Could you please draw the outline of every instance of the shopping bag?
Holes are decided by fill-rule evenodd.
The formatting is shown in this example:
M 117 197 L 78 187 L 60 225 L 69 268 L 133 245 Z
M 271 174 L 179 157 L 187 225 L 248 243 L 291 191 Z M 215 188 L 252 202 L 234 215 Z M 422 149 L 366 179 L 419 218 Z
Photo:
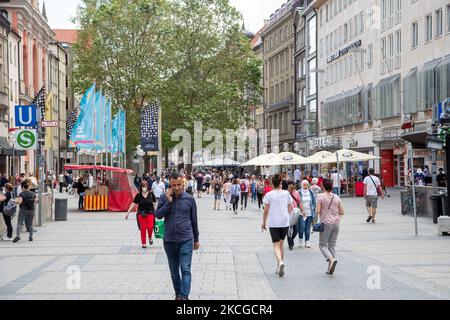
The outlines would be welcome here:
M 165 228 L 164 221 L 162 220 L 160 220 L 155 222 L 155 226 L 154 231 L 156 240 L 157 239 L 162 239 L 164 238 L 164 234 Z

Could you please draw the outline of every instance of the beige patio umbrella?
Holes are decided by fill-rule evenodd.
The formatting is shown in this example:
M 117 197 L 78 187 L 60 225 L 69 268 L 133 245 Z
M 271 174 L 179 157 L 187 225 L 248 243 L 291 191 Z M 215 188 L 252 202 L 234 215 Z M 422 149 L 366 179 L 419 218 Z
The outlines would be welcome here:
M 272 166 L 297 165 L 306 164 L 308 163 L 307 159 L 294 153 L 288 152 L 282 152 L 284 153 L 274 154 L 270 154 L 263 158 L 259 160 L 256 166 Z
M 378 160 L 382 158 L 376 156 L 358 152 L 351 150 L 343 149 L 336 152 L 339 162 L 356 162 L 367 161 Z
M 270 159 L 276 155 L 277 154 L 271 153 L 267 154 L 264 154 L 252 159 L 249 161 L 241 165 L 242 167 L 249 166 L 264 166 L 260 164 L 264 162 L 265 163 Z
M 324 161 L 330 157 L 333 157 L 334 155 L 333 153 L 326 151 L 321 151 L 305 159 L 308 161 L 308 164 L 321 164 L 325 163 Z

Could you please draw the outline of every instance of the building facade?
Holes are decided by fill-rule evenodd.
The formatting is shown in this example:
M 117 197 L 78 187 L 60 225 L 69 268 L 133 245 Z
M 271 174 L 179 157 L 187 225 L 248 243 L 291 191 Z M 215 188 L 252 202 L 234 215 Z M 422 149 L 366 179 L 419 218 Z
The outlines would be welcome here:
M 8 175 L 14 176 L 18 173 L 25 172 L 24 164 L 21 158 L 26 155 L 26 151 L 21 151 L 15 150 L 15 144 L 16 140 L 15 132 L 10 129 L 15 128 L 15 106 L 19 104 L 19 86 L 20 80 L 19 67 L 20 63 L 19 59 L 21 38 L 19 34 L 12 28 L 8 36 L 9 58 L 9 90 L 10 94 L 9 105 L 9 137 L 14 139 L 10 139 L 9 144 L 14 147 L 13 153 L 8 161 L 9 166 Z
M 75 149 L 69 148 L 68 144 L 69 136 L 68 137 L 67 119 L 68 115 L 74 110 L 78 108 L 79 104 L 80 104 L 81 96 L 75 93 L 73 86 L 74 79 L 73 78 L 74 60 L 73 45 L 77 42 L 78 30 L 74 29 L 54 29 L 55 35 L 56 33 L 55 39 L 61 46 L 65 50 L 66 68 L 66 77 L 65 81 L 66 89 L 66 100 L 65 104 L 66 108 L 66 119 L 65 128 L 66 130 L 65 135 L 67 148 L 67 152 L 65 152 L 64 159 L 65 163 L 76 163 L 75 154 L 76 156 Z
M 278 130 L 279 138 L 279 146 L 270 146 L 269 152 L 274 152 L 286 150 L 294 151 L 294 144 L 295 128 L 292 124 L 292 120 L 295 118 L 294 97 L 294 42 L 293 13 L 295 9 L 302 1 L 290 0 L 273 14 L 272 14 L 268 23 L 261 34 L 264 52 L 263 57 L 264 81 L 264 115 L 265 127 L 268 131 L 268 141 L 273 141 L 272 130 Z
M 295 81 L 294 85 L 295 103 L 295 120 L 300 120 L 299 124 L 295 126 L 295 151 L 306 157 L 311 156 L 310 152 L 314 150 L 310 146 L 314 144 L 314 139 L 317 135 L 317 97 L 318 95 L 317 84 L 317 24 L 316 11 L 310 5 L 312 1 L 305 0 L 294 11 L 294 30 L 295 34 L 294 43 L 294 59 Z
M 260 130 L 265 128 L 264 113 L 264 108 L 261 104 L 257 106 L 252 106 L 253 124 L 254 129 L 258 132 Z M 263 42 L 261 34 L 264 30 L 264 26 L 260 31 L 257 32 L 251 43 L 253 52 L 262 62 L 264 58 L 264 51 Z M 261 66 L 261 80 L 260 84 L 262 88 L 264 85 L 264 69 L 262 64 Z
M 10 94 L 9 85 L 9 75 L 8 71 L 9 65 L 8 37 L 10 32 L 11 27 L 6 12 L 0 12 L 0 173 L 5 174 L 9 170 L 8 159 L 10 148 L 7 137 L 8 137 L 8 119 Z
M 47 80 L 49 49 L 51 43 L 55 35 L 48 24 L 45 14 L 45 10 L 40 11 L 38 0 L 14 0 L 8 2 L 2 3 L 2 8 L 7 11 L 13 28 L 21 38 L 20 48 L 19 71 L 20 76 L 19 87 L 19 104 L 24 105 L 31 104 L 41 88 L 45 87 L 47 92 L 49 92 L 49 84 Z M 30 151 L 22 159 L 24 162 L 24 173 L 37 173 L 36 164 L 34 152 Z
M 431 151 L 426 149 L 427 129 L 431 128 L 433 107 L 450 95 L 450 5 L 447 0 L 369 0 L 365 1 L 345 0 L 315 0 L 310 6 L 317 12 L 318 42 L 318 88 L 319 135 L 314 151 L 328 149 L 332 151 L 341 147 L 376 155 L 382 158 L 381 162 L 362 164 L 358 166 L 372 166 L 381 173 L 386 186 L 403 186 L 408 171 L 405 136 L 409 136 L 408 141 L 413 141 L 416 149 L 415 164 L 431 167 Z M 415 125 L 406 131 L 402 128 L 405 118 L 411 118 Z M 437 165 L 443 167 L 444 156 L 439 152 Z

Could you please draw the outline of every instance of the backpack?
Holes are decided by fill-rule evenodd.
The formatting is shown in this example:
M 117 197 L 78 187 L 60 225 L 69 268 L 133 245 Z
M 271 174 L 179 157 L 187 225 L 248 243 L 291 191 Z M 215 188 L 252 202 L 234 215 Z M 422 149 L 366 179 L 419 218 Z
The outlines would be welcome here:
M 14 199 L 11 198 L 8 202 L 4 207 L 3 212 L 6 216 L 14 217 L 16 213 L 17 207 L 17 206 Z
M 23 199 L 23 204 L 25 209 L 32 210 L 34 210 L 34 196 L 30 196 L 25 199 Z
M 242 182 L 240 186 L 241 190 L 241 192 L 247 192 L 247 186 L 245 182 Z

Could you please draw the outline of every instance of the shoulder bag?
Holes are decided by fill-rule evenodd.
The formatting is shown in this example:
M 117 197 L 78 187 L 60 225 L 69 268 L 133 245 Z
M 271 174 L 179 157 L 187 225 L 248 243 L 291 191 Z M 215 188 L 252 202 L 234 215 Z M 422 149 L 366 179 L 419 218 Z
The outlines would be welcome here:
M 297 224 L 300 218 L 300 205 L 296 198 L 290 193 L 290 195 L 294 200 L 297 204 L 297 208 L 294 208 L 293 212 L 290 215 L 290 226 L 293 226 Z
M 369 177 L 375 186 L 377 191 L 378 196 L 380 197 L 384 196 L 383 195 L 381 188 L 381 184 L 380 186 L 377 186 L 375 182 L 371 176 L 369 176 Z
M 324 224 L 319 222 L 318 224 L 314 225 L 313 230 L 315 232 L 324 232 L 325 228 L 325 226 Z M 332 205 L 333 204 L 335 195 L 333 195 L 332 199 L 329 206 L 328 210 L 330 210 Z M 320 220 L 320 216 L 319 214 L 319 218 Z

